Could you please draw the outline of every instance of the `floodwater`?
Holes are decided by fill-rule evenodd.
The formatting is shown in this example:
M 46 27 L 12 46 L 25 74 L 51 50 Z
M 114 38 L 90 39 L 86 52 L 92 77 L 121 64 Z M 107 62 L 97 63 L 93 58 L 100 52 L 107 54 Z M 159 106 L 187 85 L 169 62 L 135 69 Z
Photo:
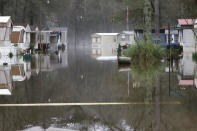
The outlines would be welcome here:
M 173 60 L 170 72 L 169 71 L 169 62 L 164 62 L 160 65 L 152 66 L 149 69 L 141 70 L 137 67 L 132 68 L 118 65 L 117 61 L 98 61 L 91 54 L 91 49 L 86 46 L 81 46 L 76 48 L 70 47 L 63 52 L 41 55 L 40 54 L 34 55 L 30 58 L 19 58 L 17 65 L 23 65 L 19 70 L 23 69 L 23 73 L 19 73 L 20 77 L 14 71 L 15 67 L 11 68 L 12 79 L 15 78 L 12 82 L 12 89 L 9 95 L 0 95 L 0 131 L 73 131 L 77 130 L 84 131 L 197 131 L 197 113 L 196 111 L 197 107 L 196 70 L 197 64 L 193 62 L 191 53 L 184 53 L 182 60 Z M 66 105 L 66 103 L 71 103 L 74 105 Z M 29 104 L 36 104 L 31 106 Z M 52 105 L 57 104 L 56 107 Z

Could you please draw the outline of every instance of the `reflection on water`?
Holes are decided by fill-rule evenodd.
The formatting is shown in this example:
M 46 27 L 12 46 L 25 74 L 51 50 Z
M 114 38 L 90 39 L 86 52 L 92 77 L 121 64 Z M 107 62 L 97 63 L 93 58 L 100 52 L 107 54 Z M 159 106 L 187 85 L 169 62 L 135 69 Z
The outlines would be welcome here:
M 13 89 L 12 84 L 12 80 L 11 76 L 10 69 L 5 67 L 0 67 L 0 95 L 11 95 Z
M 148 67 L 141 65 L 121 67 L 115 61 L 109 61 L 101 62 L 91 58 L 91 49 L 84 47 L 79 47 L 75 50 L 71 48 L 66 52 L 59 54 L 44 54 L 33 55 L 30 63 L 31 77 L 22 81 L 12 82 L 15 88 L 11 96 L 0 96 L 0 103 L 59 103 L 63 102 L 67 103 L 104 102 L 126 102 L 141 103 L 141 104 L 102 106 L 76 106 L 54 107 L 0 107 L 0 130 L 4 131 L 23 130 L 27 131 L 36 130 L 68 130 L 82 130 L 86 131 L 99 130 L 132 131 L 137 130 L 142 131 L 178 131 L 195 131 L 197 127 L 194 123 L 197 122 L 196 112 L 197 98 L 196 89 L 192 86 L 186 86 L 184 90 L 179 83 L 179 79 L 185 79 L 185 75 L 195 75 L 195 70 L 189 69 L 197 66 L 195 62 L 193 67 L 185 65 L 191 55 L 184 56 L 182 60 L 175 61 L 171 65 L 174 70 L 170 71 L 171 78 L 170 89 L 169 86 L 169 73 L 165 69 L 169 64 L 167 61 L 160 64 L 152 65 Z M 179 102 L 183 104 L 170 104 L 170 102 Z M 19 68 L 25 71 L 25 66 Z M 20 63 L 16 66 L 19 67 Z M 184 57 L 188 57 L 186 60 Z
M 67 52 L 58 51 L 56 54 L 35 54 L 31 56 L 14 56 L 11 58 L 10 58 L 7 56 L 2 56 L 0 60 L 0 66 L 1 70 L 0 75 L 1 75 L 0 80 L 1 87 L 0 94 L 5 95 L 11 95 L 13 82 L 22 82 L 26 80 L 30 80 L 32 74 L 37 74 L 37 75 L 41 72 L 47 71 L 51 71 L 67 67 L 68 65 L 68 59 Z M 4 91 L 7 90 L 7 93 Z

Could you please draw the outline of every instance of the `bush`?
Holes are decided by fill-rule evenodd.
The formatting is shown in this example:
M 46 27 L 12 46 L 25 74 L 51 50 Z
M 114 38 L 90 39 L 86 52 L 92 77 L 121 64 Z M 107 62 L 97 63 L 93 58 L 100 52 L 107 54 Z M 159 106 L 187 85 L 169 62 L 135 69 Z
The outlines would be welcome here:
M 132 61 L 137 62 L 143 61 L 144 62 L 159 61 L 165 57 L 166 55 L 166 53 L 165 48 L 160 45 L 156 44 L 155 44 L 151 41 L 145 42 L 144 40 L 140 40 L 136 42 L 136 45 L 129 47 L 124 53 L 126 56 L 131 57 Z
M 11 51 L 9 54 L 9 58 L 12 58 L 13 57 L 13 53 Z
M 34 44 L 30 44 L 30 48 L 29 46 L 30 50 L 32 50 L 34 49 Z
M 197 53 L 193 53 L 192 58 L 194 62 L 197 62 Z
M 18 44 L 16 43 L 14 43 L 14 47 L 18 47 Z
M 169 50 L 169 47 L 167 51 L 168 57 L 169 59 L 169 52 L 171 56 L 171 59 L 179 59 L 183 56 L 181 55 L 183 51 L 183 47 L 179 46 L 181 47 L 171 47 Z

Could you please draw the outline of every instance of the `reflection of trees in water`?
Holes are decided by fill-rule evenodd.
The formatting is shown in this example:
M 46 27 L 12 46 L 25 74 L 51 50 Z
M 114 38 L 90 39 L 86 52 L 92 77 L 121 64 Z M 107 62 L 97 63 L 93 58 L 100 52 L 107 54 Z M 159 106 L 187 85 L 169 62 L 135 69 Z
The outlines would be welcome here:
M 141 84 L 138 84 L 139 88 L 144 88 L 145 93 L 144 100 L 145 105 L 144 112 L 144 127 L 146 131 L 152 131 L 153 129 L 158 131 L 160 128 L 160 87 L 160 73 L 161 73 L 163 69 L 160 63 L 139 63 L 131 65 L 132 73 L 132 80 L 136 82 Z M 154 105 L 148 103 L 155 103 L 156 101 L 156 104 Z M 155 110 L 154 108 L 155 105 Z M 155 101 L 154 99 L 155 97 Z

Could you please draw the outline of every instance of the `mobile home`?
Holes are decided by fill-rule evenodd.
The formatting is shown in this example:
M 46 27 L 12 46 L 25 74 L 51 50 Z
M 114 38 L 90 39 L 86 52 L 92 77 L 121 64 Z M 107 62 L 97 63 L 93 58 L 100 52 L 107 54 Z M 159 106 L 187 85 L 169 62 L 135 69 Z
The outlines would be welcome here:
M 18 48 L 12 46 L 11 41 L 11 36 L 12 28 L 13 26 L 12 21 L 10 16 L 0 16 L 0 56 L 9 55 L 11 52 L 13 55 L 17 55 L 19 51 Z
M 57 41 L 58 45 L 58 46 L 62 46 L 63 44 L 67 49 L 68 40 L 67 39 L 67 35 L 68 29 L 65 27 L 54 27 L 49 29 L 52 31 L 52 34 L 58 34 L 59 41 Z
M 31 30 L 30 35 L 30 46 L 33 47 L 35 48 L 33 49 L 38 49 L 38 45 L 39 41 L 38 39 L 39 29 L 37 26 L 30 26 Z
M 189 50 L 190 51 L 194 52 L 195 50 L 195 44 L 196 42 L 195 33 L 193 29 L 194 29 L 195 19 L 178 19 L 178 24 L 181 28 L 179 35 L 179 38 L 180 42 L 183 46 L 183 50 L 184 52 Z
M 50 40 L 50 32 L 52 31 L 40 31 L 38 37 L 38 41 L 39 45 L 38 43 L 38 49 L 40 49 L 45 50 L 49 48 Z
M 134 44 L 135 44 L 135 32 L 133 31 L 124 31 L 118 35 L 118 43 L 122 46 L 130 46 Z
M 12 25 L 12 21 L 10 16 L 0 16 L 0 47 L 10 46 L 11 44 L 11 39 Z
M 117 56 L 118 40 L 118 33 L 94 33 L 94 35 L 93 33 L 91 37 L 92 39 L 92 55 L 101 56 Z

